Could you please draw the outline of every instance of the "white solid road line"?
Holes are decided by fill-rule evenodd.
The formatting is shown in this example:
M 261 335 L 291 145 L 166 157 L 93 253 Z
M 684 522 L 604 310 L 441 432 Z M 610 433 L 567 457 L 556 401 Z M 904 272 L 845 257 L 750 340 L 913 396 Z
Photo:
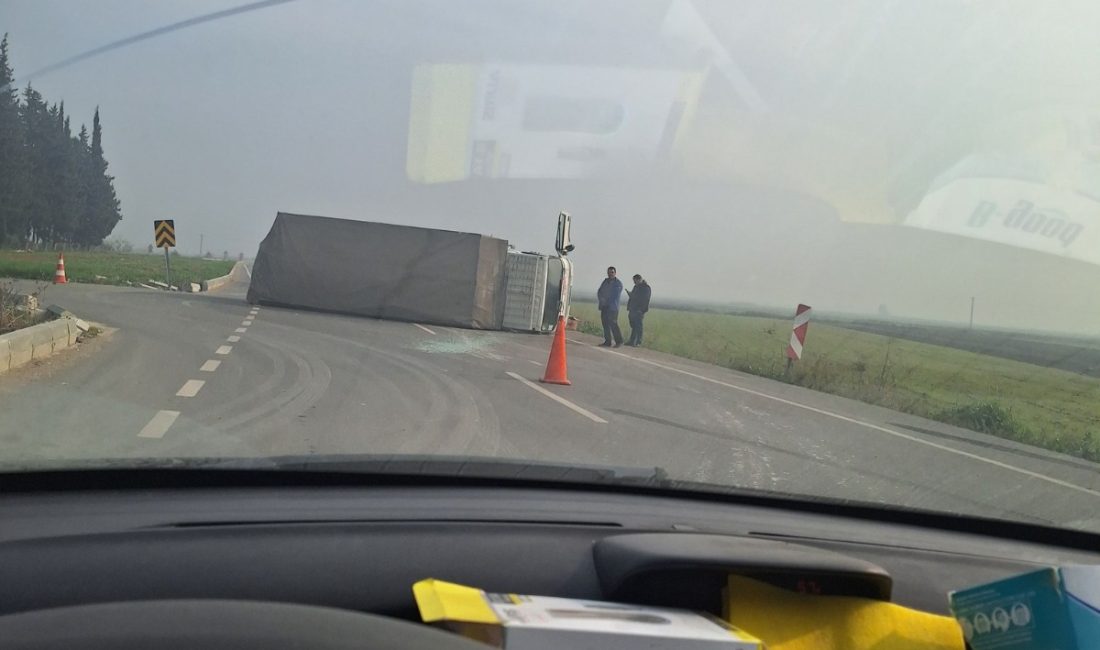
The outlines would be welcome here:
M 201 389 L 206 382 L 203 380 L 188 380 L 180 389 L 176 394 L 176 396 L 183 397 L 194 397 Z
M 513 372 L 506 372 L 509 376 L 519 381 L 525 385 L 580 414 L 598 423 L 607 424 L 606 420 L 540 386 Z
M 215 372 L 220 365 L 221 360 L 208 360 L 200 367 L 200 371 L 209 372 Z
M 914 436 L 878 425 L 752 389 L 739 386 L 685 370 L 646 359 L 611 350 L 601 350 L 605 352 L 674 372 L 742 392 L 864 427 L 916 443 L 978 461 L 1040 480 L 1068 489 L 1094 496 L 1100 497 L 1100 491 L 1094 490 L 1036 472 Z M 591 347 L 596 347 L 582 341 L 569 339 L 570 342 Z
M 218 347 L 215 353 L 219 355 L 227 355 L 232 351 L 232 346 L 227 345 L 223 345 Z
M 247 328 L 245 327 L 239 327 L 235 329 L 235 332 L 239 333 L 243 333 L 247 332 Z
M 436 332 L 424 326 L 417 323 L 413 323 L 415 326 L 428 333 L 432 335 L 436 335 Z
M 237 335 L 232 335 L 227 337 L 227 341 L 230 342 L 239 342 L 241 337 Z
M 162 410 L 157 412 L 145 427 L 141 431 L 137 437 L 150 438 L 162 438 L 175 421 L 180 414 L 180 411 Z

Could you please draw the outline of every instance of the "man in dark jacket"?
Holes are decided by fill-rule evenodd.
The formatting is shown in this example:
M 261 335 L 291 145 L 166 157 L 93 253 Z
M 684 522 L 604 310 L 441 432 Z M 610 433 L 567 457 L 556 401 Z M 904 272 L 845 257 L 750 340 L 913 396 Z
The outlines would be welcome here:
M 597 295 L 604 333 L 604 341 L 599 347 L 610 347 L 614 337 L 614 347 L 619 348 L 623 343 L 623 336 L 618 323 L 618 316 L 623 288 L 623 284 L 616 276 L 617 272 L 615 267 L 608 267 L 607 272 L 607 278 L 603 281 L 598 290 Z
M 630 339 L 626 342 L 628 346 L 637 347 L 641 345 L 643 333 L 643 322 L 645 314 L 649 308 L 651 293 L 651 288 L 639 273 L 633 276 L 634 286 L 634 291 L 627 291 L 629 297 L 627 309 L 629 322 L 631 329 Z

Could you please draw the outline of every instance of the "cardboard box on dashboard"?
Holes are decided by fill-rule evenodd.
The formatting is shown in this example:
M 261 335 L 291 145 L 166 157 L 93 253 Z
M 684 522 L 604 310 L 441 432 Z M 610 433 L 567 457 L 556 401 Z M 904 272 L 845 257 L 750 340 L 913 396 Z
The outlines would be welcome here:
M 1100 566 L 1082 565 L 1069 565 L 1035 571 L 995 582 L 955 591 L 950 594 L 951 609 L 963 630 L 964 636 L 974 650 L 1092 650 L 1100 647 Z
M 417 582 L 412 588 L 424 622 L 438 624 L 458 634 L 508 650 L 558 650 L 563 649 L 638 650 L 762 650 L 762 644 L 756 639 L 717 619 L 685 610 L 641 606 L 618 603 L 550 597 L 489 593 L 470 587 L 430 579 Z

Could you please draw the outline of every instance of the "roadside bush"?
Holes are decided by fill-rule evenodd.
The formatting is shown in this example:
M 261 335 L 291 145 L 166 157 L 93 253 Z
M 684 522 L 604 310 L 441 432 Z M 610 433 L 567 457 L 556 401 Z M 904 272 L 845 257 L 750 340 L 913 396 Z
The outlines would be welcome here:
M 999 403 L 990 401 L 959 405 L 944 410 L 937 414 L 935 419 L 951 424 L 980 432 L 998 435 L 1008 435 L 1014 437 L 1028 437 L 1026 432 L 1013 416 L 1010 410 L 1004 408 Z
M 602 325 L 599 321 L 595 321 L 591 319 L 587 319 L 581 318 L 578 330 L 583 333 L 599 336 L 603 337 L 603 332 Z
M 133 245 L 128 241 L 117 237 L 113 237 L 105 240 L 100 246 L 100 250 L 118 253 L 131 253 L 133 250 Z
M 11 332 L 38 323 L 39 317 L 36 312 L 25 308 L 25 295 L 18 291 L 13 282 L 0 282 L 0 334 Z M 41 284 L 28 294 L 39 300 L 47 285 Z
M 1091 431 L 1084 433 L 1080 442 L 1078 455 L 1086 459 L 1096 461 L 1100 461 L 1100 446 L 1098 446 Z

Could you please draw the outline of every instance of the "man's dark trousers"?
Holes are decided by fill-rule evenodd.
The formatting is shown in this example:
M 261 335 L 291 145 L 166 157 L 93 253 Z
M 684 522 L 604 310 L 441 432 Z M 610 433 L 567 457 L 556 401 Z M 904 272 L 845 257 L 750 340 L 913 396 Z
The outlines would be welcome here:
M 611 310 L 606 308 L 601 310 L 601 319 L 604 332 L 604 344 L 611 344 L 613 336 L 615 344 L 620 345 L 623 343 L 623 336 L 618 321 L 618 310 Z
M 638 311 L 628 311 L 628 318 L 631 331 L 630 337 L 627 344 L 633 346 L 641 345 L 643 334 L 643 324 L 645 313 Z

